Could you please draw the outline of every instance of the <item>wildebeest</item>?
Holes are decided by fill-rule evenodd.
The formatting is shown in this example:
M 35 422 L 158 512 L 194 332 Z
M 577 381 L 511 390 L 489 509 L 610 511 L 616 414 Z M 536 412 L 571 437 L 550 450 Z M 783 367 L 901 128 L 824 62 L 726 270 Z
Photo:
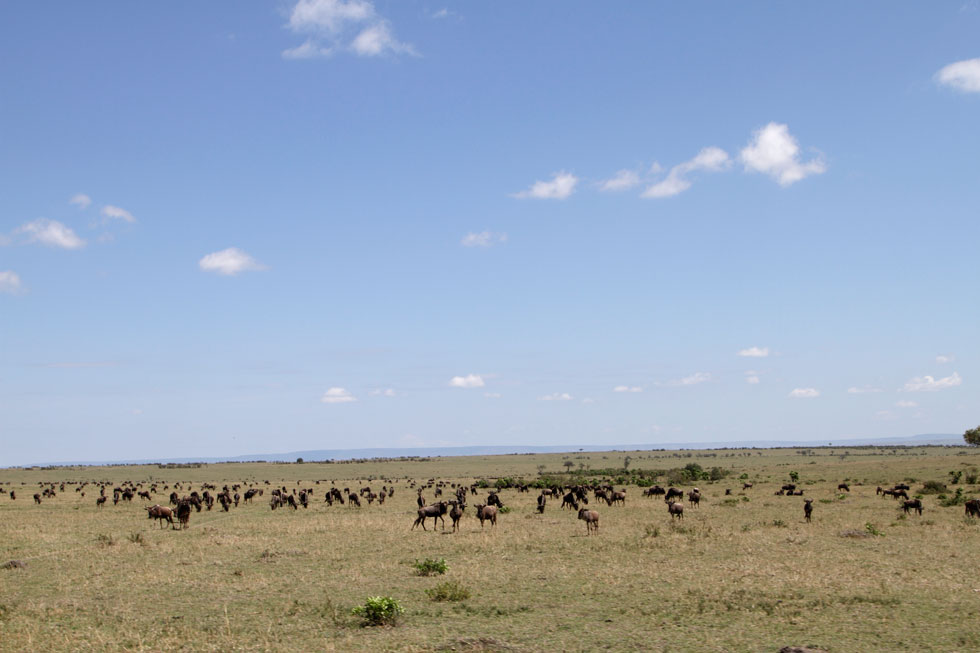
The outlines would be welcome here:
M 453 501 L 453 506 L 449 513 L 452 521 L 452 528 L 453 532 L 457 532 L 459 527 L 459 521 L 460 521 L 465 509 L 465 503 L 461 503 L 457 501 Z
M 185 499 L 178 502 L 176 509 L 176 513 L 181 529 L 187 528 L 189 524 L 189 519 L 191 512 L 191 500 Z
M 165 519 L 174 528 L 173 515 L 174 517 L 174 511 L 169 507 L 155 505 L 147 508 L 148 518 L 160 520 L 159 521 L 161 528 L 165 528 L 164 521 Z
M 495 527 L 497 519 L 498 510 L 497 506 L 485 505 L 487 506 L 480 505 L 476 505 L 477 515 L 480 520 L 482 530 L 485 520 L 490 520 L 492 527 Z
M 643 494 L 646 496 L 651 497 L 665 494 L 666 490 L 659 485 L 655 485 L 646 489 Z
M 670 503 L 672 499 L 676 498 L 680 499 L 683 498 L 683 491 L 677 488 L 671 487 L 667 490 L 665 498 L 665 502 Z
M 539 514 L 543 514 L 546 504 L 546 497 L 542 492 L 537 498 L 537 511 Z
M 911 500 L 904 500 L 902 504 L 903 511 L 906 515 L 912 510 L 916 511 L 918 515 L 921 515 L 923 510 L 922 503 L 920 499 L 916 498 Z
M 599 522 L 599 515 L 597 511 L 585 508 L 579 509 L 578 519 L 585 521 L 587 526 L 587 534 L 598 534 Z
M 625 507 L 626 494 L 626 490 L 621 491 L 613 491 L 609 494 L 607 503 L 611 506 L 615 503 L 619 503 Z
M 502 502 L 496 492 L 490 492 L 487 498 L 487 505 L 502 508 L 503 506 Z
M 699 490 L 696 488 L 688 493 L 688 499 L 692 506 L 696 508 L 699 507 L 699 503 L 701 499 L 701 495 Z
M 102 508 L 107 500 L 105 496 L 101 496 L 97 498 L 96 502 L 97 508 Z
M 970 499 L 965 502 L 965 512 L 966 516 L 973 517 L 980 517 L 980 500 L 976 499 Z
M 579 506 L 575 496 L 573 492 L 569 492 L 563 496 L 561 507 L 563 509 L 567 506 L 571 509 L 578 510 Z
M 36 504 L 41 504 L 42 501 L 41 496 L 38 492 L 33 495 L 34 500 Z
M 445 500 L 432 505 L 423 507 L 418 509 L 418 516 L 412 526 L 412 531 L 417 526 L 421 524 L 423 530 L 427 530 L 425 527 L 425 520 L 431 517 L 433 520 L 434 528 L 437 521 L 442 520 L 442 528 L 445 529 L 444 516 L 447 512 L 448 504 Z
M 753 483 L 748 482 L 744 482 L 746 483 L 743 483 L 743 487 L 742 489 L 743 491 L 747 489 L 749 489 L 753 487 Z
M 805 519 L 807 523 L 810 523 L 813 509 L 812 503 L 813 499 L 806 499 L 804 503 L 804 509 Z
M 848 492 L 850 492 L 849 485 L 846 483 L 840 483 L 837 488 L 838 490 L 842 490 Z
M 683 513 L 684 507 L 682 503 L 672 501 L 668 503 L 669 514 L 670 514 L 672 518 L 676 516 L 679 520 L 683 518 Z

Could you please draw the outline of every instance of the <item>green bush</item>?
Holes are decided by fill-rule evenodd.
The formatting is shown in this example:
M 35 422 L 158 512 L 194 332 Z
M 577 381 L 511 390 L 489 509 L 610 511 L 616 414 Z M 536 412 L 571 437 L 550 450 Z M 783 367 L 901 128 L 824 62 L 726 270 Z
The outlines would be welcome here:
M 931 480 L 923 483 L 923 487 L 920 491 L 921 494 L 941 494 L 947 492 L 947 486 L 939 481 Z
M 394 625 L 397 621 L 400 615 L 404 612 L 404 608 L 394 599 L 390 597 L 374 596 L 376 597 L 367 597 L 364 605 L 353 608 L 352 614 L 361 617 L 367 625 Z
M 949 496 L 942 494 L 937 497 L 940 506 L 945 507 L 950 507 L 959 505 L 963 505 L 967 501 L 968 497 L 963 494 L 963 489 L 958 487 L 954 495 Z
M 413 565 L 416 571 L 416 575 L 423 576 L 439 575 L 443 574 L 449 569 L 445 559 L 432 559 L 428 558 L 419 562 L 418 558 Z
M 867 533 L 873 536 L 884 536 L 884 532 L 879 529 L 873 524 L 870 522 L 865 523 L 865 529 Z
M 433 601 L 439 602 L 444 601 L 463 601 L 469 599 L 471 594 L 467 588 L 456 581 L 448 581 L 438 585 L 433 588 L 425 590 L 426 595 Z

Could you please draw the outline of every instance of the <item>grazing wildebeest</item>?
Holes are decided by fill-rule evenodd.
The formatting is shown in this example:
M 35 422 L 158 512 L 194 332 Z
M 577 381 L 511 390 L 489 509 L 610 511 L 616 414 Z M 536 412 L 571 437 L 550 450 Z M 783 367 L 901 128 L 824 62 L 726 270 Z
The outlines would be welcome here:
M 972 499 L 965 502 L 965 515 L 971 517 L 980 517 L 980 500 L 976 499 Z
M 621 505 L 625 506 L 626 494 L 626 490 L 618 491 L 613 490 L 609 495 L 607 503 L 611 506 L 616 503 L 620 503 Z
M 101 496 L 97 498 L 96 502 L 97 508 L 102 508 L 107 500 L 105 496 Z
M 672 499 L 676 498 L 681 499 L 684 494 L 682 490 L 672 487 L 667 490 L 665 498 L 665 502 L 670 503 Z
M 810 523 L 813 509 L 812 503 L 813 499 L 806 499 L 804 505 L 804 509 L 805 519 L 807 523 Z
M 664 495 L 667 491 L 659 485 L 655 485 L 644 491 L 644 496 L 653 497 L 653 496 Z
M 476 506 L 478 516 L 480 520 L 482 529 L 485 520 L 490 520 L 492 527 L 495 527 L 497 519 L 498 510 L 497 506 L 485 505 L 487 506 L 480 505 Z
M 546 497 L 544 494 L 540 494 L 537 499 L 537 511 L 539 514 L 543 514 L 545 508 L 546 502 Z
M 447 513 L 448 503 L 445 501 L 441 501 L 436 504 L 419 508 L 417 518 L 413 524 L 412 529 L 421 524 L 423 530 L 427 530 L 425 527 L 425 519 L 432 517 L 435 529 L 435 523 L 442 519 L 442 527 L 445 531 L 444 515 Z
M 916 498 L 911 500 L 904 500 L 902 504 L 903 511 L 906 515 L 912 510 L 916 511 L 918 515 L 921 515 L 923 510 L 922 503 L 920 499 Z
M 897 484 L 892 488 L 895 490 L 909 490 L 911 489 L 909 485 L 902 483 L 901 484 Z
M 848 492 L 850 492 L 849 485 L 846 483 L 840 483 L 837 488 L 839 491 L 842 490 Z
M 732 494 L 731 490 L 730 488 L 726 488 L 725 493 L 726 496 L 728 496 Z
M 796 489 L 796 485 L 791 483 L 789 484 L 785 484 L 779 488 L 785 492 L 790 493 L 791 493 Z
M 699 490 L 696 488 L 688 493 L 688 499 L 692 506 L 695 508 L 699 507 L 699 503 L 701 499 L 701 495 Z
M 563 509 L 567 506 L 571 509 L 575 510 L 579 509 L 578 503 L 575 496 L 573 492 L 569 492 L 563 496 L 563 499 L 561 507 Z
M 674 502 L 672 501 L 668 503 L 669 514 L 670 514 L 672 518 L 676 516 L 679 520 L 683 518 L 683 513 L 684 507 L 682 503 Z
M 361 506 L 360 500 L 358 495 L 351 492 L 348 496 L 348 507 L 355 507 L 360 508 Z
M 176 491 L 172 491 L 169 497 L 169 500 L 170 504 L 176 506 L 179 501 L 179 497 Z
M 751 489 L 753 486 L 753 484 L 749 482 L 745 482 L 744 484 L 743 482 L 743 491 L 747 489 Z
M 587 526 L 587 535 L 593 534 L 593 532 L 597 535 L 599 526 L 599 515 L 597 511 L 583 508 L 579 510 L 578 519 L 585 521 Z
M 42 500 L 41 501 L 41 496 L 38 492 L 33 495 L 34 500 L 36 504 L 41 504 Z
M 161 528 L 165 528 L 164 521 L 165 519 L 174 528 L 173 515 L 174 517 L 174 511 L 169 507 L 154 505 L 145 509 L 148 511 L 148 518 L 160 520 L 159 521 Z
M 453 506 L 449 513 L 452 521 L 452 528 L 453 532 L 457 532 L 459 527 L 459 521 L 460 521 L 465 509 L 465 503 L 455 502 L 454 500 Z
M 187 499 L 178 502 L 176 510 L 176 515 L 179 523 L 182 530 L 188 527 L 191 510 L 191 501 Z
M 490 492 L 488 496 L 486 505 L 490 506 L 503 507 L 503 505 L 499 497 L 496 492 Z

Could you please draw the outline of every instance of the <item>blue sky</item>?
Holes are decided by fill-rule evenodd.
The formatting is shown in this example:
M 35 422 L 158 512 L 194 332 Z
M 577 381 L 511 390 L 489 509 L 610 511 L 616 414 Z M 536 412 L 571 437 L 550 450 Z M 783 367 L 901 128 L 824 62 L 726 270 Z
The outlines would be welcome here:
M 0 466 L 54 460 L 213 456 L 323 448 L 490 444 L 616 444 L 764 439 L 822 439 L 962 431 L 980 422 L 977 247 L 980 198 L 980 3 L 961 3 L 579 3 L 291 1 L 260 3 L 4 3 L 0 16 Z

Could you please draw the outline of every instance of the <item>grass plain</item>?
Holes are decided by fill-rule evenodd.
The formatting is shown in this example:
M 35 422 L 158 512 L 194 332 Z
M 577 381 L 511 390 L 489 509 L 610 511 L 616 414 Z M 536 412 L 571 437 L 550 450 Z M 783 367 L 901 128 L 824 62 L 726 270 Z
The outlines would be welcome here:
M 915 495 L 924 481 L 935 480 L 977 497 L 980 485 L 952 485 L 950 473 L 980 467 L 978 450 L 955 447 L 606 452 L 299 464 L 244 463 L 168 469 L 154 465 L 0 470 L 0 487 L 18 495 L 0 494 L 0 563 L 20 559 L 26 566 L 0 570 L 0 651 L 777 651 L 785 645 L 812 646 L 828 651 L 980 651 L 980 579 L 977 572 L 980 524 L 964 516 L 963 506 L 940 507 L 937 495 L 924 495 L 925 514 L 904 516 L 896 500 L 877 496 L 874 488 L 907 481 Z M 435 479 L 463 484 L 509 476 L 532 482 L 542 473 L 622 467 L 628 454 L 631 468 L 665 470 L 695 463 L 728 471 L 724 480 L 696 482 L 705 497 L 697 510 L 688 504 L 683 521 L 672 522 L 662 499 L 642 497 L 642 487 L 628 486 L 625 507 L 589 504 L 600 513 L 599 535 L 588 538 L 584 522 L 551 500 L 542 516 L 535 512 L 536 493 L 500 492 L 510 511 L 500 515 L 496 528 L 481 528 L 471 506 L 488 493 L 471 498 L 459 533 L 414 529 L 416 493 L 408 484 Z M 95 508 L 99 482 L 115 484 L 125 481 L 159 486 L 152 502 L 167 505 L 168 486 L 238 483 L 267 489 L 252 505 L 193 513 L 188 531 L 163 530 L 147 517 L 141 501 Z M 382 506 L 365 504 L 359 509 L 322 502 L 328 487 L 377 487 L 391 479 L 397 493 Z M 394 597 L 406 610 L 394 627 L 365 627 L 350 611 L 375 595 Z M 282 485 L 316 490 L 311 508 L 269 510 L 269 488 Z M 812 524 L 803 520 L 803 497 L 773 495 L 793 471 L 815 507 Z M 37 506 L 32 498 L 40 483 L 89 482 L 83 498 L 73 485 Z M 464 601 L 434 601 L 426 592 L 447 581 L 470 592 Z M 445 558 L 449 570 L 443 575 L 417 576 L 412 563 L 423 558 Z M 851 483 L 850 494 L 836 491 L 842 481 Z M 742 475 L 755 486 L 742 491 Z

